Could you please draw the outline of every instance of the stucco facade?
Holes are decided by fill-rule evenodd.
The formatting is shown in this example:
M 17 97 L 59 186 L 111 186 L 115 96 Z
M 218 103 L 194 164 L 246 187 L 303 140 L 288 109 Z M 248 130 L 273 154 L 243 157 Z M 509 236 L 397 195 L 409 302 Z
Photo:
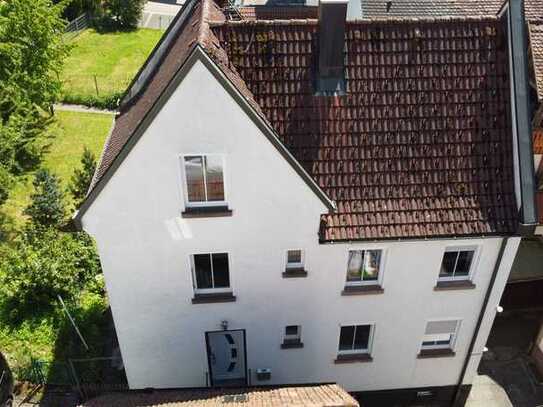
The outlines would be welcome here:
M 97 241 L 124 363 L 131 388 L 201 387 L 207 384 L 208 365 L 204 332 L 221 330 L 221 321 L 228 321 L 228 329 L 246 329 L 247 363 L 253 385 L 259 383 L 254 374 L 257 368 L 271 368 L 271 379 L 261 384 L 325 382 L 337 382 L 351 392 L 401 388 L 457 385 L 499 252 L 503 238 L 413 240 L 320 244 L 318 238 L 319 216 L 329 210 L 201 62 L 197 61 L 82 218 L 83 226 Z M 184 208 L 183 178 L 180 163 L 180 155 L 219 153 L 225 155 L 225 195 L 233 216 L 189 219 L 180 216 Z M 192 253 L 229 252 L 231 286 L 237 301 L 228 303 L 192 304 L 194 293 L 189 260 Z M 348 249 L 383 249 L 383 294 L 342 296 L 346 273 Z M 477 246 L 472 279 L 476 288 L 450 291 L 434 291 L 441 262 L 446 247 Z M 341 325 L 367 323 L 375 324 L 371 363 L 335 364 Z M 464 381 L 471 383 L 520 239 L 515 237 L 508 240 L 487 309 Z M 456 319 L 461 321 L 452 357 L 417 359 L 427 320 Z M 304 249 L 307 278 L 282 279 L 287 249 Z M 285 325 L 302 325 L 303 349 L 280 349 Z

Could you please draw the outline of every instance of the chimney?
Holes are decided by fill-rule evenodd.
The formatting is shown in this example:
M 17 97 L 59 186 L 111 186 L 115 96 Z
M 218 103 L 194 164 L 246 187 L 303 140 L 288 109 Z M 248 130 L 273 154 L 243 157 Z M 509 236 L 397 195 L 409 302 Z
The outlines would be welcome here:
M 348 0 L 320 0 L 319 5 L 318 17 L 319 21 L 318 34 L 318 61 L 316 81 L 316 93 L 319 95 L 345 95 L 344 50 L 344 42 Z

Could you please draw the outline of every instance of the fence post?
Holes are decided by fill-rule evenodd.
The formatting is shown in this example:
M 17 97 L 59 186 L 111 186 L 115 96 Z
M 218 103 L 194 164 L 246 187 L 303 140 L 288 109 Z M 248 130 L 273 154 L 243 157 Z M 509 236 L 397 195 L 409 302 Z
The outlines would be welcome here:
M 94 75 L 93 74 L 95 87 L 96 93 L 96 95 L 99 96 L 99 91 L 97 81 L 97 77 L 98 76 Z
M 73 378 L 74 380 L 79 394 L 82 399 L 82 401 L 85 401 L 85 397 L 82 390 L 79 379 L 76 372 L 72 359 L 68 359 L 69 364 Z

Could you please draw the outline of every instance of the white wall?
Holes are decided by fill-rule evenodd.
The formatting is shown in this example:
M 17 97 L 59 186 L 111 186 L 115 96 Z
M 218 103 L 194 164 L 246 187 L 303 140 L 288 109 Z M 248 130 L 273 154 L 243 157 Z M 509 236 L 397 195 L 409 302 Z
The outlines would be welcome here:
M 264 366 L 272 369 L 272 383 L 336 381 L 351 391 L 456 384 L 501 242 L 498 238 L 447 241 L 443 240 L 319 245 L 317 235 L 319 215 L 326 212 L 325 207 L 199 61 L 193 68 L 84 216 L 83 225 L 97 240 L 108 291 L 130 386 L 134 388 L 204 386 L 207 367 L 204 332 L 220 329 L 220 321 L 228 320 L 230 329 L 246 329 L 248 366 L 253 371 Z M 183 205 L 178 155 L 196 152 L 212 153 L 219 152 L 226 154 L 226 183 L 233 217 L 198 219 L 179 218 Z M 189 260 L 191 252 L 229 251 L 231 266 L 231 283 L 237 302 L 194 305 Z M 348 248 L 374 248 L 385 249 L 384 294 L 346 297 L 340 295 L 344 284 Z M 475 290 L 433 291 L 445 246 L 481 245 L 474 278 Z M 454 358 L 416 359 L 427 319 L 458 318 L 462 321 Z M 372 363 L 334 364 L 338 344 L 340 324 L 376 323 Z M 309 277 L 300 279 L 283 279 L 285 251 L 290 248 L 304 248 Z M 280 350 L 284 325 L 301 324 L 304 349 Z

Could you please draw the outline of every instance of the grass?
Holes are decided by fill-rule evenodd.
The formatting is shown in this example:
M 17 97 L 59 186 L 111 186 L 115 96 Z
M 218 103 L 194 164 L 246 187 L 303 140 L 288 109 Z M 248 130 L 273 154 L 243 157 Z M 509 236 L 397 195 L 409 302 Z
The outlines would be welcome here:
M 86 113 L 66 111 L 57 111 L 55 123 L 49 128 L 53 138 L 47 152 L 46 152 L 41 166 L 47 168 L 60 177 L 63 187 L 67 188 L 69 182 L 75 168 L 79 166 L 84 146 L 88 147 L 99 158 L 102 147 L 112 124 L 113 116 L 109 114 Z M 25 217 L 22 212 L 29 203 L 32 190 L 33 173 L 19 179 L 13 190 L 11 191 L 9 200 L 5 203 L 3 208 L 6 213 L 14 218 L 17 224 L 23 224 Z
M 141 29 L 130 32 L 99 33 L 92 29 L 87 29 L 72 41 L 73 48 L 66 62 L 62 77 L 64 85 L 64 98 L 70 101 L 96 99 L 103 100 L 122 93 L 161 37 L 164 32 L 159 30 Z

